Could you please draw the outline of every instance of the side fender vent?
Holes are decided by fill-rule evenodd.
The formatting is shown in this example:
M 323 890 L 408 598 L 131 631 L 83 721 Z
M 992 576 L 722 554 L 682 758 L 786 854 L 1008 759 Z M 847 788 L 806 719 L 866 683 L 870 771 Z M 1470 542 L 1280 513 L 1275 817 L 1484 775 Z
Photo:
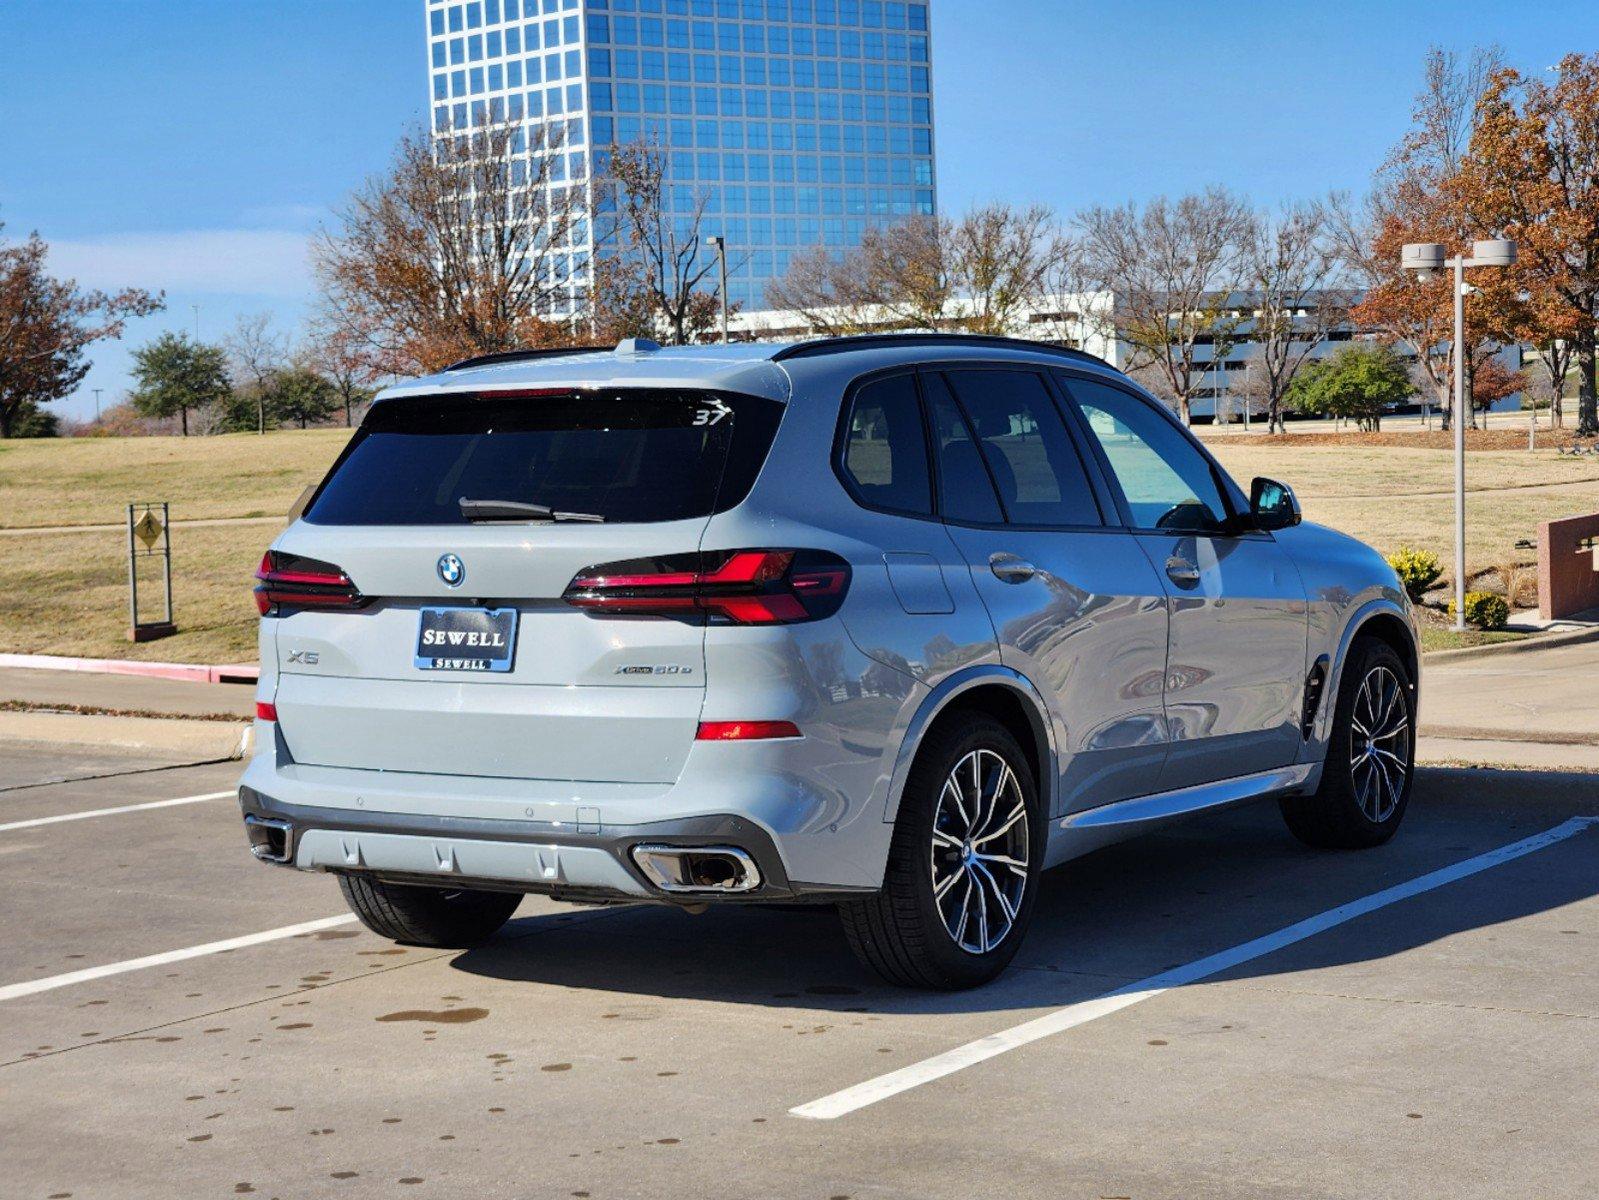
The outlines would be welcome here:
M 1308 676 L 1305 684 L 1300 731 L 1303 740 L 1310 740 L 1317 716 L 1319 712 L 1326 683 L 1330 661 L 1329 657 L 1324 654 L 1317 658 Z

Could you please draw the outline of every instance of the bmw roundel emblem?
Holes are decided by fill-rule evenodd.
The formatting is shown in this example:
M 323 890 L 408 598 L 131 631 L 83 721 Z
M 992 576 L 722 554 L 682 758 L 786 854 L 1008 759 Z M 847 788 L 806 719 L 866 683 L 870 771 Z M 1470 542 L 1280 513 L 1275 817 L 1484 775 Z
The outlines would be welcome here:
M 463 582 L 465 575 L 465 568 L 461 559 L 453 553 L 446 553 L 440 557 L 437 563 L 437 572 L 441 580 L 450 587 L 457 587 Z

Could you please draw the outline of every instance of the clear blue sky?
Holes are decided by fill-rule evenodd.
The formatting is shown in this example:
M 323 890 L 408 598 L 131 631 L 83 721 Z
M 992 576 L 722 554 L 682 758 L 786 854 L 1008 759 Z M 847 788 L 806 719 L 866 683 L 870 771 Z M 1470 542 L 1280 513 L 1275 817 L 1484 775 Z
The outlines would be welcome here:
M 37 227 L 57 247 L 56 268 L 96 287 L 134 284 L 167 290 L 169 310 L 132 328 L 126 343 L 99 347 L 83 391 L 57 409 L 76 416 L 93 411 L 92 386 L 112 402 L 126 386 L 127 348 L 167 328 L 193 328 L 198 304 L 201 335 L 217 337 L 242 313 L 271 311 L 290 329 L 303 318 L 312 289 L 303 257 L 305 238 L 364 177 L 382 168 L 400 128 L 419 118 L 426 92 L 421 0 L 1 0 L 0 218 L 13 238 Z M 1042 201 L 1061 211 L 1225 183 L 1263 204 L 1345 188 L 1358 190 L 1405 126 L 1427 46 L 1499 43 L 1513 64 L 1539 72 L 1566 52 L 1599 50 L 1599 5 L 1590 0 L 1321 3 L 1195 3 L 1178 0 L 932 0 L 940 204 L 952 213 L 977 200 Z

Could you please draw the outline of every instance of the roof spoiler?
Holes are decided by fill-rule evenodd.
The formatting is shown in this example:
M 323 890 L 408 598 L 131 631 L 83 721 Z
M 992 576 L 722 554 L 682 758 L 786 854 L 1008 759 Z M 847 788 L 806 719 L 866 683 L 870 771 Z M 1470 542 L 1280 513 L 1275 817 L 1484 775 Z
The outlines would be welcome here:
M 457 362 L 444 369 L 446 373 L 471 368 L 507 363 L 597 353 L 609 353 L 614 347 L 594 345 L 510 350 L 474 356 Z

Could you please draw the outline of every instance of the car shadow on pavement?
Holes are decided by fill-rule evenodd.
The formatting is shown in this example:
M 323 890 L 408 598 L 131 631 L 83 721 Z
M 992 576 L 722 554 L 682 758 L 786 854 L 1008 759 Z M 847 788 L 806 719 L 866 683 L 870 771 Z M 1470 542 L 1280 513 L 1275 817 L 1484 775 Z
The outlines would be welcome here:
M 1361 853 L 1310 851 L 1288 835 L 1272 803 L 1231 810 L 1101 850 L 1045 874 L 1029 935 L 1010 971 L 988 986 L 961 993 L 923 993 L 885 985 L 856 963 L 830 908 L 714 907 L 700 917 L 650 904 L 591 910 L 580 920 L 553 914 L 514 920 L 494 942 L 453 959 L 455 969 L 486 977 L 649 996 L 879 1013 L 969 1013 L 1050 1008 L 1083 1000 L 1283 928 L 1310 916 L 1550 828 L 1574 815 L 1599 815 L 1599 776 L 1423 769 L 1404 829 L 1386 846 Z M 1598 826 L 1567 841 L 1356 920 L 1228 971 L 1217 978 L 1260 977 L 1382 959 L 1462 933 L 1557 909 L 1599 893 Z

